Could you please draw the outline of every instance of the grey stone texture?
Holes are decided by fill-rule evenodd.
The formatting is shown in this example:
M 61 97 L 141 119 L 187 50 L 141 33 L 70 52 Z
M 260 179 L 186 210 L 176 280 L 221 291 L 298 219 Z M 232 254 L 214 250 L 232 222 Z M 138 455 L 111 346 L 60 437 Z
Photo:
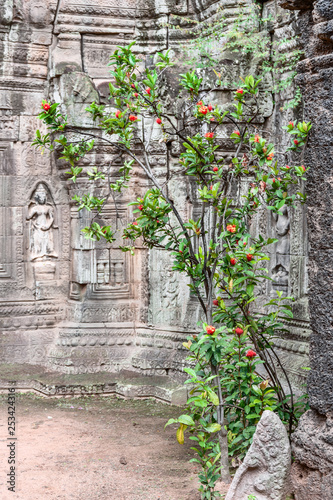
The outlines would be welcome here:
M 115 47 L 135 39 L 144 64 L 151 64 L 156 51 L 170 48 L 177 59 L 176 67 L 166 75 L 165 83 L 169 91 L 174 92 L 176 74 L 188 70 L 182 46 L 188 47 L 188 17 L 201 23 L 214 18 L 217 8 L 223 8 L 227 19 L 232 19 L 244 3 L 237 0 L 224 1 L 185 2 L 85 0 L 4 0 L 0 7 L 0 326 L 0 361 L 43 365 L 59 372 L 75 374 L 128 369 L 151 375 L 166 375 L 177 381 L 183 380 L 184 359 L 187 353 L 182 344 L 187 335 L 195 331 L 200 317 L 198 301 L 190 296 L 186 281 L 172 271 L 170 258 L 157 250 L 138 249 L 134 258 L 119 251 L 120 237 L 111 245 L 85 240 L 80 230 L 90 222 L 89 214 L 77 211 L 71 199 L 89 189 L 88 176 L 83 176 L 75 185 L 68 180 L 66 164 L 55 155 L 41 154 L 30 146 L 36 129 L 41 126 L 37 118 L 43 98 L 60 102 L 71 123 L 87 131 L 95 130 L 84 109 L 92 101 L 107 103 L 109 75 L 108 59 Z M 307 230 L 304 210 L 294 210 L 275 218 L 261 214 L 251 230 L 280 238 L 269 262 L 276 282 L 261 287 L 258 312 L 277 288 L 296 297 L 290 331 L 276 341 L 276 348 L 288 372 L 295 390 L 300 392 L 307 376 L 301 367 L 308 364 L 308 340 L 310 333 L 307 292 Z M 153 166 L 161 183 L 170 178 L 169 189 L 181 213 L 189 217 L 200 215 L 192 184 L 182 176 L 176 159 L 177 146 L 173 144 L 169 152 L 159 141 L 159 128 L 154 125 L 152 138 Z M 230 98 L 240 75 L 255 74 L 262 63 L 260 56 L 241 61 L 235 53 L 223 51 L 218 45 L 212 49 L 225 69 L 225 87 L 212 95 L 213 103 L 225 104 Z M 286 146 L 287 138 L 281 127 L 284 122 L 295 118 L 295 113 L 289 109 L 283 116 L 279 109 L 293 96 L 293 87 L 278 94 L 275 106 L 270 93 L 262 93 L 262 110 L 257 122 L 275 136 L 278 148 Z M 275 0 L 263 3 L 262 17 L 274 16 L 266 26 L 273 40 L 282 41 L 296 33 L 298 14 L 281 9 Z M 131 188 L 118 202 L 119 228 L 134 217 L 126 204 L 144 192 L 148 182 L 138 170 Z M 109 148 L 97 140 L 95 149 L 81 161 L 84 172 L 91 166 L 107 167 L 111 159 Z M 116 225 L 117 213 L 111 202 L 104 210 L 99 220 L 105 224 Z M 218 138 L 227 159 L 230 144 L 226 137 L 227 130 Z M 214 72 L 202 69 L 206 82 L 213 82 Z M 283 43 L 278 46 L 279 54 L 288 56 L 289 46 Z M 178 104 L 171 99 L 167 107 L 172 111 Z M 175 30 L 166 26 L 167 21 L 178 26 Z M 147 119 L 143 127 L 151 127 Z M 290 73 L 286 68 L 283 78 Z
M 313 128 L 305 154 L 304 162 L 311 166 L 306 187 L 308 196 L 307 211 L 309 249 L 309 302 L 312 333 L 310 339 L 310 364 L 311 368 L 308 383 L 311 410 L 304 415 L 294 436 L 292 448 L 296 461 L 293 467 L 292 477 L 297 500 L 333 498 L 333 436 L 332 432 L 333 396 L 333 359 L 332 341 L 333 337 L 332 314 L 333 308 L 332 297 L 333 267 L 332 244 L 332 209 L 331 202 L 333 193 L 332 180 L 333 156 L 332 120 L 333 110 L 333 6 L 331 0 L 319 0 L 302 3 L 298 21 L 306 58 L 299 63 L 297 82 L 301 87 L 304 98 L 304 118 L 313 122 Z M 296 5 L 300 8 L 300 2 L 287 2 Z
M 291 461 L 290 445 L 286 430 L 278 416 L 272 412 L 267 410 L 264 411 L 256 429 L 251 446 L 243 462 L 237 470 L 227 494 L 225 500 L 247 500 L 249 495 L 254 495 L 257 500 L 284 500 L 289 486 L 289 477 Z
M 296 460 L 292 467 L 292 482 L 297 500 L 319 500 L 333 498 L 333 424 L 332 415 L 321 415 L 315 410 L 310 410 L 302 416 L 296 431 L 293 435 L 292 450 Z

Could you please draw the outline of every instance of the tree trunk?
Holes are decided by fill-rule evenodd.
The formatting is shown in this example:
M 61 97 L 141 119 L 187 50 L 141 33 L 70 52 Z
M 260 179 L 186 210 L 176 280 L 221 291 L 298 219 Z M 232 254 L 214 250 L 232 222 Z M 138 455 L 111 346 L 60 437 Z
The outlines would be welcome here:
M 219 369 L 213 365 L 211 365 L 212 374 L 216 375 L 215 379 L 218 391 L 219 402 L 219 406 L 217 408 L 217 422 L 221 425 L 221 429 L 218 433 L 219 442 L 221 455 L 220 459 L 221 469 L 221 480 L 226 483 L 231 483 L 231 478 L 229 470 L 228 453 L 228 449 L 227 432 L 224 427 L 224 405 L 219 374 Z
M 223 425 L 221 429 L 218 436 L 219 440 L 221 455 L 220 459 L 221 469 L 221 480 L 226 483 L 230 483 L 231 482 L 231 478 L 229 470 L 228 451 L 227 431 L 223 428 L 225 427 Z

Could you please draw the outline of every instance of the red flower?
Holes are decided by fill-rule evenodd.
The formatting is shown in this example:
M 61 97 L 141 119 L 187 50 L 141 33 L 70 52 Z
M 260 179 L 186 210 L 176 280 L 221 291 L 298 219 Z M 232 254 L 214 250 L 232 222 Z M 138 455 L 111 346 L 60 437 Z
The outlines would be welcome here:
M 130 115 L 129 118 L 130 121 L 133 122 L 137 120 L 138 118 L 135 116 L 134 115 Z
M 160 125 L 162 122 L 163 121 L 159 118 L 157 118 L 156 121 L 156 123 Z
M 135 89 L 135 85 L 133 84 L 131 84 L 131 86 L 134 90 Z
M 246 356 L 247 357 L 250 359 L 256 356 L 257 355 L 256 352 L 251 349 L 247 351 Z
M 267 160 L 270 161 L 271 161 L 274 155 L 274 153 L 269 153 L 271 154 L 267 155 Z
M 290 169 L 290 166 L 286 165 L 285 169 L 286 167 L 286 169 Z
M 306 170 L 304 165 L 301 166 L 301 167 L 304 172 L 306 171 L 304 170 Z
M 228 224 L 226 228 L 227 230 L 228 231 L 232 233 L 235 233 L 236 231 L 236 225 L 232 224 Z
M 213 169 L 214 172 L 217 172 L 219 170 L 217 166 L 216 165 Z
M 231 258 L 230 261 L 230 263 L 233 267 L 235 265 L 237 261 L 236 260 L 235 258 Z
M 293 128 L 294 128 L 294 124 L 291 120 L 288 124 L 290 126 Z
M 206 329 L 207 334 L 210 335 L 214 334 L 215 330 L 216 330 L 215 327 L 211 326 L 207 326 Z
M 141 211 L 143 210 L 143 205 L 139 205 L 138 209 Z
M 149 96 L 151 93 L 151 89 L 149 87 L 146 89 L 146 92 Z
M 275 178 L 273 178 L 272 181 L 272 183 L 275 183 Z
M 137 225 L 138 224 L 136 220 L 135 222 L 134 220 L 133 225 Z
M 210 139 L 212 139 L 214 137 L 214 133 L 213 132 L 209 132 L 205 134 L 205 138 Z
M 138 97 L 138 93 L 134 93 L 134 97 L 138 98 L 136 97 Z
M 240 136 L 240 132 L 238 131 L 233 131 L 233 133 L 239 136 Z
M 235 333 L 239 336 L 241 336 L 243 333 L 244 332 L 242 328 L 238 327 L 235 329 Z
M 50 104 L 46 103 L 43 105 L 43 108 L 46 112 L 49 111 L 50 107 L 51 107 Z
M 249 262 L 252 261 L 253 257 L 253 255 L 251 254 L 247 254 L 246 257 Z
M 213 305 L 218 306 L 218 300 L 216 299 L 213 300 Z
M 238 94 L 242 95 L 244 91 L 242 90 L 244 89 L 237 89 L 236 94 Z
M 256 133 L 254 140 L 254 142 L 259 143 L 260 139 L 259 135 L 257 134 Z
M 199 113 L 204 114 L 202 115 L 206 115 L 208 111 L 208 108 L 205 106 L 201 106 L 199 109 Z
M 211 117 L 213 118 L 210 118 L 210 121 L 215 121 L 215 117 Z
M 191 93 L 194 89 L 192 88 L 190 88 Z
M 213 107 L 210 103 L 208 106 L 208 110 L 211 111 L 213 110 Z
M 210 190 L 213 190 L 213 185 L 211 185 L 210 188 Z
M 202 106 L 203 104 L 202 100 L 201 102 L 200 100 L 197 104 L 197 106 Z
M 295 145 L 297 145 L 299 141 L 296 139 L 293 141 Z

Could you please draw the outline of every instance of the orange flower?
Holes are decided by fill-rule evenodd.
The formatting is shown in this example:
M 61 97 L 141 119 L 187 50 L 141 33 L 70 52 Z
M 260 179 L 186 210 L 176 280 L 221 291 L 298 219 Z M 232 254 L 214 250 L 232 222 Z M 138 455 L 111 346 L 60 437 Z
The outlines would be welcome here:
M 236 231 L 236 225 L 232 224 L 228 224 L 227 227 L 227 231 L 232 232 L 230 233 L 235 233 Z

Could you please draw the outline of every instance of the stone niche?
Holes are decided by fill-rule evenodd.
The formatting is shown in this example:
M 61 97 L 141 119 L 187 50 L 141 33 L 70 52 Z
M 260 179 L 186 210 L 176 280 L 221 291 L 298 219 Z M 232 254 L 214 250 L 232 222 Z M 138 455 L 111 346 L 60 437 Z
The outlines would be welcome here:
M 125 197 L 107 205 L 100 216 L 101 222 L 118 227 L 117 239 L 112 245 L 86 240 L 80 230 L 90 222 L 89 213 L 79 212 L 71 200 L 74 194 L 83 194 L 90 183 L 85 175 L 74 185 L 65 174 L 68 168 L 58 159 L 30 148 L 36 129 L 41 126 L 37 118 L 43 97 L 59 102 L 71 123 L 88 132 L 94 127 L 84 110 L 91 101 L 107 103 L 108 84 L 110 80 L 107 64 L 114 47 L 136 39 L 138 52 L 148 64 L 156 52 L 170 47 L 177 60 L 174 71 L 166 77 L 166 83 L 172 90 L 176 72 L 188 71 L 181 47 L 188 38 L 186 17 L 202 22 L 213 17 L 218 7 L 223 7 L 227 18 L 232 18 L 241 4 L 241 0 L 193 2 L 168 0 L 164 2 L 124 0 L 116 3 L 108 0 L 69 0 L 65 2 L 26 0 L 4 0 L 0 7 L 0 287 L 0 361 L 39 364 L 66 373 L 79 373 L 105 371 L 116 372 L 124 368 L 150 375 L 167 375 L 176 380 L 182 381 L 186 351 L 181 344 L 188 334 L 194 332 L 200 316 L 197 300 L 190 296 L 186 281 L 172 271 L 170 257 L 157 250 L 138 249 L 134 257 L 119 251 L 121 227 L 134 217 L 127 204 L 141 194 L 148 184 L 139 170 Z M 257 312 L 277 289 L 295 296 L 294 319 L 289 329 L 275 344 L 297 391 L 301 391 L 306 376 L 301 366 L 307 366 L 308 340 L 310 332 L 307 295 L 307 232 L 304 211 L 286 212 L 276 218 L 260 215 L 251 229 L 279 238 L 269 263 L 276 281 L 262 290 Z M 194 217 L 201 212 L 193 196 L 193 187 L 177 170 L 176 149 L 166 150 L 155 126 L 152 137 L 153 167 L 162 183 L 170 176 L 169 189 L 183 215 Z M 218 44 L 214 49 L 226 71 L 226 87 L 213 96 L 214 103 L 224 104 L 229 98 L 239 75 L 256 72 L 260 59 L 238 61 L 233 53 L 224 54 Z M 285 146 L 287 139 L 279 126 L 296 115 L 289 109 L 284 116 L 279 110 L 291 96 L 282 91 L 274 105 L 271 94 L 263 94 L 260 122 L 277 138 L 278 148 Z M 297 14 L 281 9 L 275 0 L 263 2 L 263 17 L 271 13 L 274 19 L 266 28 L 276 41 L 295 34 Z M 112 159 L 109 148 L 97 141 L 94 149 L 82 162 L 83 169 L 97 165 L 102 169 L 107 167 Z M 219 138 L 224 154 L 228 156 L 228 143 L 223 132 Z M 168 20 L 185 27 L 173 30 L 165 26 Z M 279 50 L 288 56 L 289 47 L 281 44 Z M 170 14 L 184 17 L 184 23 L 173 19 Z M 212 76 L 207 71 L 204 76 L 209 80 Z

